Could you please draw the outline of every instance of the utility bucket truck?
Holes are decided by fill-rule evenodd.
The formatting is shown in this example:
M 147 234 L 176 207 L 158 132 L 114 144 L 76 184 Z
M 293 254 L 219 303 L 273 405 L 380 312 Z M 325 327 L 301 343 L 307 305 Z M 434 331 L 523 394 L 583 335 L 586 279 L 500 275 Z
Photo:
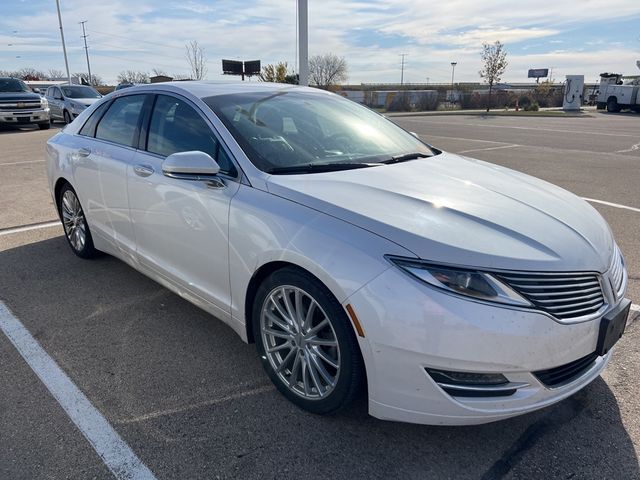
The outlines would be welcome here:
M 618 112 L 624 108 L 629 108 L 635 111 L 640 111 L 640 76 L 624 79 L 621 74 L 609 73 L 604 73 L 600 75 L 600 85 L 597 97 L 597 108 L 602 109 L 606 108 L 608 112 Z M 640 69 L 640 60 L 636 64 Z

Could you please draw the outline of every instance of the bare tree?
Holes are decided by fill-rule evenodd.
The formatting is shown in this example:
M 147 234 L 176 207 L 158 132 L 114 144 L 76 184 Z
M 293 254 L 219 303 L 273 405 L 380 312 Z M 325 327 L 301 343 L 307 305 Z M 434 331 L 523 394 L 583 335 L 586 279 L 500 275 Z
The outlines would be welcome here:
M 508 62 L 506 58 L 507 53 L 504 49 L 504 46 L 499 40 L 492 44 L 483 43 L 483 49 L 481 55 L 481 59 L 483 63 L 483 67 L 479 72 L 480 77 L 484 79 L 489 85 L 489 93 L 486 110 L 488 113 L 491 103 L 491 98 L 493 86 L 494 84 L 499 82 L 506 69 Z
M 23 80 L 42 80 L 46 78 L 46 74 L 45 73 L 34 68 L 26 67 L 21 69 L 14 73 L 17 77 Z
M 77 77 L 82 84 L 86 85 L 97 86 L 104 85 L 103 78 L 98 75 L 92 72 L 91 79 L 89 83 L 89 77 L 88 73 L 80 72 L 72 73 L 72 77 Z
M 277 62 L 279 63 L 265 65 L 262 69 L 259 77 L 261 81 L 266 82 L 297 84 L 298 82 L 298 77 L 293 72 L 289 70 L 287 62 Z
M 119 83 L 130 83 L 134 84 L 139 83 L 149 83 L 149 75 L 147 72 L 127 70 L 128 71 L 122 71 L 119 73 L 117 78 Z
M 191 69 L 191 77 L 195 80 L 202 80 L 206 75 L 207 71 L 206 62 L 206 58 L 204 54 L 204 49 L 195 40 L 185 45 L 186 49 L 186 56 Z
M 57 69 L 52 69 L 54 68 L 47 70 L 47 75 L 49 79 L 64 78 L 66 79 L 66 74 L 64 71 Z
M 335 85 L 346 81 L 348 77 L 346 72 L 348 71 L 347 64 L 345 59 L 329 52 L 328 54 L 312 56 L 309 60 L 309 76 L 311 84 L 323 89 L 328 89 Z
M 162 69 L 158 68 L 153 68 L 152 71 L 153 75 L 156 76 L 168 76 L 166 72 Z

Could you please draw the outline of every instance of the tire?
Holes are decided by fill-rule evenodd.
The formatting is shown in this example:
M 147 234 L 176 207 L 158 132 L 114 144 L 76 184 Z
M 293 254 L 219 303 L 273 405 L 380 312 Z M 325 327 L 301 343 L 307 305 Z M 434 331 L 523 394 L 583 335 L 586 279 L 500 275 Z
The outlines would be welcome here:
M 289 400 L 300 408 L 316 414 L 329 414 L 346 407 L 357 397 L 365 383 L 364 364 L 354 331 L 343 307 L 320 281 L 305 271 L 292 267 L 287 267 L 273 273 L 265 279 L 258 289 L 252 310 L 252 319 L 257 349 L 265 370 L 277 389 Z M 299 316 L 295 315 L 298 310 L 303 313 Z M 285 304 L 285 295 L 290 305 Z M 313 304 L 313 313 L 309 314 Z
M 51 122 L 46 122 L 48 123 L 42 123 L 38 124 L 39 129 L 42 130 L 47 130 L 51 128 Z
M 65 124 L 69 124 L 73 121 L 72 120 L 71 116 L 67 110 L 64 110 L 63 115 L 63 119 Z
M 621 109 L 619 104 L 617 103 L 617 99 L 612 97 L 613 98 L 608 99 L 607 104 L 607 112 L 612 113 L 618 113 Z
M 66 183 L 62 188 L 58 199 L 59 213 L 67 241 L 74 254 L 84 259 L 90 259 L 99 256 L 100 252 L 95 249 L 90 230 L 85 218 L 83 210 L 76 193 L 70 184 Z

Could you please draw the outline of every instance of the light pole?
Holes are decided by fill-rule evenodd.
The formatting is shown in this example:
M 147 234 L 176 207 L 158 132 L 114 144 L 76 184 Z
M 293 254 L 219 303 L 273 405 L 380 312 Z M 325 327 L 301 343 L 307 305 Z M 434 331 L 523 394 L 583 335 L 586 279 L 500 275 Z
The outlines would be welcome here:
M 454 96 L 454 78 L 455 68 L 457 64 L 457 62 L 451 62 L 452 70 L 452 75 L 451 88 L 452 88 L 450 101 L 453 102 Z
M 62 43 L 67 77 L 69 85 L 71 85 L 71 79 L 68 62 L 65 42 L 64 37 L 62 21 L 60 9 L 60 4 L 59 0 L 56 0 L 57 12 Z
M 298 0 L 298 29 L 299 77 L 299 85 L 308 86 L 309 71 L 308 56 L 308 0 Z

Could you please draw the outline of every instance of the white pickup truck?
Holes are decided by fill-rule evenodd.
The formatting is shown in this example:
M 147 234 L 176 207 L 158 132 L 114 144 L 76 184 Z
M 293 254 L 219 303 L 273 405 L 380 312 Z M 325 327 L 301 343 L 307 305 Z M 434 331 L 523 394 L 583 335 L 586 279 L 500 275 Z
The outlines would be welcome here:
M 606 108 L 608 112 L 618 112 L 625 107 L 635 111 L 640 111 L 640 78 L 628 79 L 624 81 L 622 75 L 611 73 L 604 73 L 600 75 L 600 86 L 598 91 L 596 100 L 598 109 L 602 109 Z

